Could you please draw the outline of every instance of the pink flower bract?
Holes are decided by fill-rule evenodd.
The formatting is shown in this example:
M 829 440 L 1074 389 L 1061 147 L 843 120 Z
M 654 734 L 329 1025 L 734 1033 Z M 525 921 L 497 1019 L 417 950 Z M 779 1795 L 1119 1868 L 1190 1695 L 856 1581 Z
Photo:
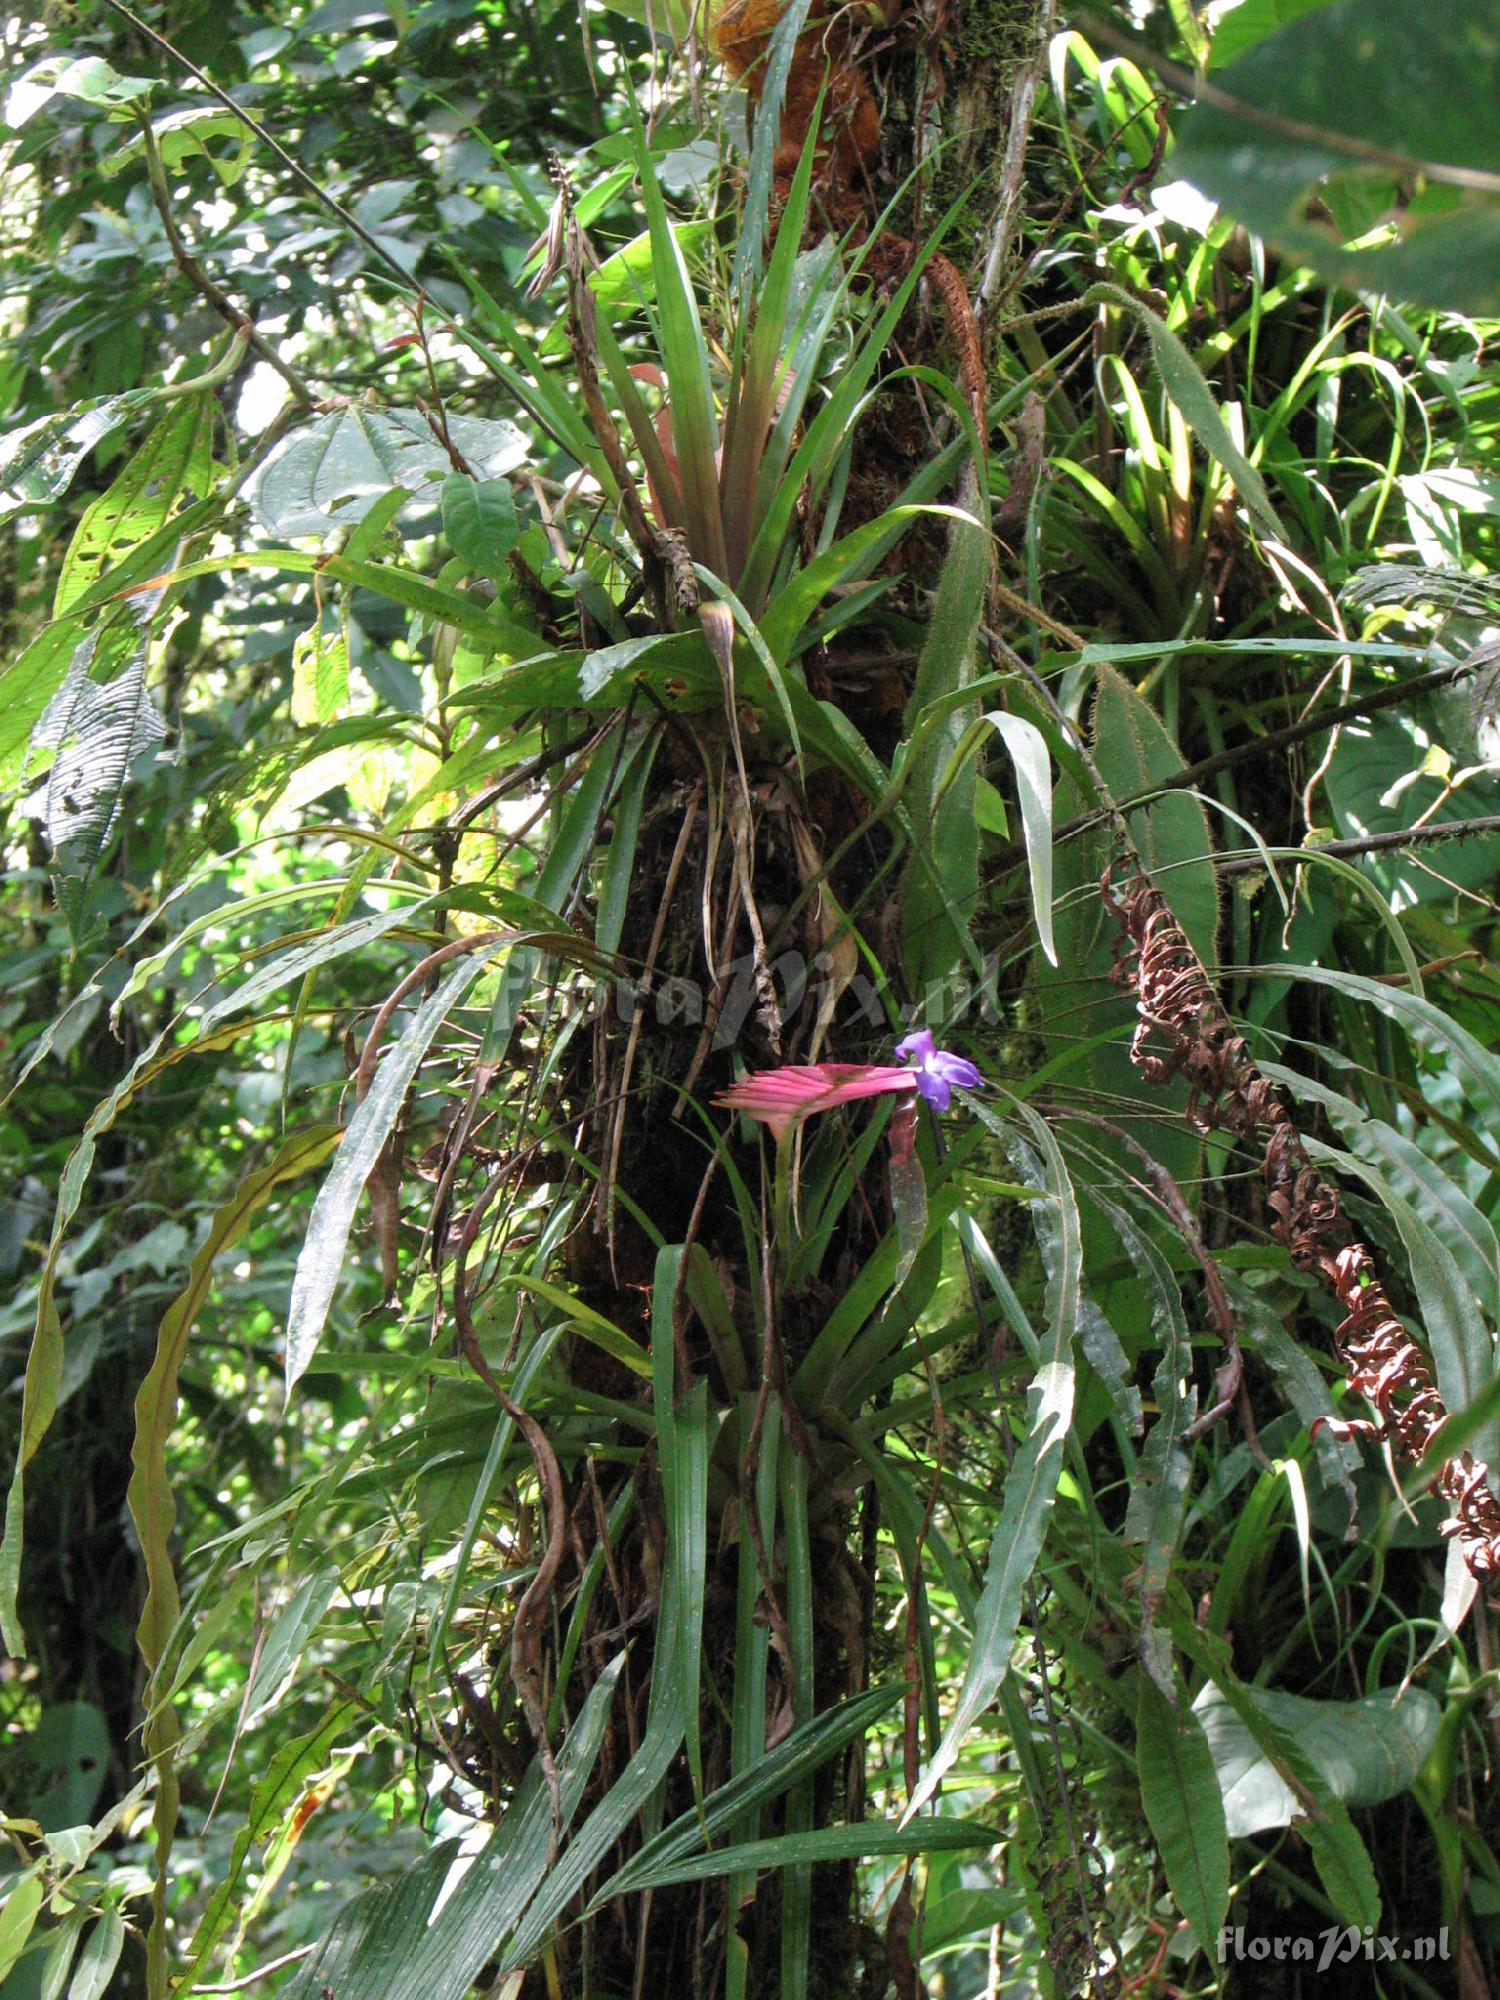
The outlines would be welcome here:
M 917 1091 L 918 1073 L 909 1067 L 840 1063 L 825 1063 L 813 1065 L 790 1065 L 749 1075 L 718 1095 L 714 1102 L 767 1125 L 778 1141 L 794 1121 L 857 1099 L 887 1094 L 904 1095 Z

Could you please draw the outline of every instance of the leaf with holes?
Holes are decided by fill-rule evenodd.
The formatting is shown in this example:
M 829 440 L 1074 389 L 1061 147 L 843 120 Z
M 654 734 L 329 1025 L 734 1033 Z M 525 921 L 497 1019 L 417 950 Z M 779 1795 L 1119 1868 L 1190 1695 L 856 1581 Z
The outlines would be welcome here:
M 59 617 L 93 587 L 104 570 L 165 526 L 186 491 L 206 497 L 213 480 L 211 441 L 217 406 L 206 391 L 173 404 L 137 448 L 111 486 L 85 509 L 63 561 L 56 588 L 53 617 Z

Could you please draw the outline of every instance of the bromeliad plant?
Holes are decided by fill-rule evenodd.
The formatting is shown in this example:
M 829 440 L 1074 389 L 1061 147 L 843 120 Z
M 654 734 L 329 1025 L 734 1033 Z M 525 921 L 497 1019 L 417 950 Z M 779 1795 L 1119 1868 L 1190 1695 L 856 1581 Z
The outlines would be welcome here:
M 460 2000 L 477 1984 L 528 1994 L 914 1995 L 939 1949 L 958 1991 L 1090 1992 L 1211 1953 L 1236 1887 L 1374 1926 L 1379 1889 L 1351 1807 L 1408 1796 L 1434 1827 L 1446 1915 L 1471 1867 L 1500 1882 L 1479 1814 L 1450 1823 L 1482 1672 L 1449 1686 L 1379 1620 L 1395 1593 L 1437 1604 L 1405 1511 L 1357 1467 L 1314 1286 L 1176 1097 L 1130 1067 L 1135 1006 L 1192 1077 L 1215 1011 L 1222 886 L 1281 853 L 1223 854 L 1189 759 L 1224 778 L 1289 723 L 1284 680 L 1322 659 L 1372 699 L 1420 650 L 1370 635 L 1227 630 L 1210 584 L 1217 536 L 1252 570 L 1289 519 L 1310 536 L 1322 503 L 1273 444 L 1308 412 L 1333 423 L 1326 326 L 1239 436 L 1221 407 L 1266 318 L 1203 334 L 1222 236 L 1156 299 L 1158 233 L 1122 223 L 1085 302 L 1151 360 L 1144 387 L 1106 353 L 1086 394 L 1033 326 L 991 325 L 994 403 L 939 378 L 921 286 L 954 300 L 933 246 L 881 235 L 902 187 L 837 243 L 818 241 L 817 148 L 778 175 L 775 64 L 797 37 L 793 18 L 771 51 L 738 242 L 676 224 L 640 134 L 620 154 L 640 177 L 645 249 L 597 271 L 570 195 L 556 213 L 568 340 L 532 339 L 465 268 L 474 317 L 455 328 L 532 430 L 447 411 L 428 307 L 394 351 L 431 365 L 423 413 L 343 403 L 306 419 L 254 483 L 253 532 L 214 467 L 206 402 L 166 426 L 83 515 L 57 611 L 14 685 L 68 692 L 32 755 L 64 758 L 59 796 L 109 748 L 97 861 L 120 809 L 147 667 L 127 618 L 269 571 L 289 634 L 292 722 L 271 756 L 224 756 L 201 903 L 175 891 L 113 942 L 27 1051 L 31 1090 L 109 1008 L 137 1040 L 66 1162 L 36 1298 L 5 1590 L 91 1309 L 70 1257 L 94 1158 L 181 1077 L 237 1063 L 211 1144 L 241 1148 L 256 1104 L 342 1103 L 244 1163 L 141 1357 L 129 1490 L 148 1592 L 140 1625 L 157 1888 L 148 1975 L 156 1995 L 223 1983 L 296 1874 L 338 1881 L 346 1793 L 406 1826 L 417 1862 L 318 1926 L 278 1991 L 294 2000 Z M 1234 956 L 1275 976 L 1227 992 L 1312 1075 L 1238 1070 L 1240 1131 L 1275 1086 L 1303 1095 L 1307 1159 L 1366 1188 L 1384 1270 L 1410 1270 L 1446 1406 L 1493 1430 L 1493 1355 L 1473 1300 L 1495 1301 L 1494 1156 L 1435 1076 L 1362 1029 L 1368 1007 L 1448 1051 L 1472 1105 L 1495 1103 L 1494 1060 L 1428 993 L 1408 928 L 1452 956 L 1433 910 L 1397 917 L 1342 856 L 1301 849 L 1328 968 L 1291 966 L 1252 894 L 1232 900 Z M 1334 1264 L 1354 1385 L 1418 1447 L 1434 1414 L 1414 1339 L 1350 1260 Z M 1101 836 L 1128 852 L 1161 952 L 1121 1002 L 1093 850 Z M 901 386 L 948 427 L 894 506 L 870 503 L 875 401 Z M 244 1470 L 179 1482 L 170 1438 L 181 1416 L 234 1438 L 273 1364 L 290 1399 L 273 1451 L 245 1425 Z M 200 1771 L 246 1742 L 262 1764 L 233 1841 L 215 1853 Z M 27 1860 L 17 1922 L 77 1888 L 66 1830 Z M 1467 1543 L 1491 1546 L 1472 1460 L 1441 1475 Z M 296 878 L 260 877 L 263 810 L 290 816 Z M 1365 1534 L 1318 1593 L 1315 1559 L 1356 1516 Z M 1300 1819 L 1320 1882 L 1267 1846 Z M 211 1896 L 176 1887 L 191 1842 L 216 1870 Z M 355 712 L 359 671 L 413 708 Z M 1009 462 L 987 436 L 1038 393 Z M 998 574 L 989 504 L 1025 560 Z M 1094 545 L 1112 523 L 1149 585 Z M 210 531 L 341 546 L 207 545 Z M 173 1508 L 207 1546 L 177 1554 Z

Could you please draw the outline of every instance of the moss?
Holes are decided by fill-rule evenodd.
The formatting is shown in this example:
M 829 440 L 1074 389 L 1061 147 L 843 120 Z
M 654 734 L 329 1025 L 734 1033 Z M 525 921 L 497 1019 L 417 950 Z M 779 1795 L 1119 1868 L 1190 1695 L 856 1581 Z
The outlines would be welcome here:
M 1036 0 L 970 0 L 942 46 L 946 85 L 943 115 L 945 147 L 936 164 L 929 213 L 936 219 L 961 197 L 964 203 L 948 234 L 944 252 L 966 274 L 981 262 L 999 198 L 1008 124 L 1010 94 L 1018 69 L 1034 50 L 1042 13 Z

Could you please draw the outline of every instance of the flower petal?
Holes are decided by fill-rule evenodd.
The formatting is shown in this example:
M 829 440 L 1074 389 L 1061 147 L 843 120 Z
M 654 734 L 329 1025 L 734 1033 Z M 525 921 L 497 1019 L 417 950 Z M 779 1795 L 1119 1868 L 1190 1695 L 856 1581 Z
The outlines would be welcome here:
M 940 1114 L 950 1109 L 952 1092 L 950 1082 L 935 1065 L 934 1066 L 915 1072 L 916 1086 L 921 1096 Z
M 947 1051 L 937 1051 L 932 1059 L 931 1070 L 953 1087 L 971 1091 L 981 1086 L 983 1082 L 982 1074 L 972 1061 Z

